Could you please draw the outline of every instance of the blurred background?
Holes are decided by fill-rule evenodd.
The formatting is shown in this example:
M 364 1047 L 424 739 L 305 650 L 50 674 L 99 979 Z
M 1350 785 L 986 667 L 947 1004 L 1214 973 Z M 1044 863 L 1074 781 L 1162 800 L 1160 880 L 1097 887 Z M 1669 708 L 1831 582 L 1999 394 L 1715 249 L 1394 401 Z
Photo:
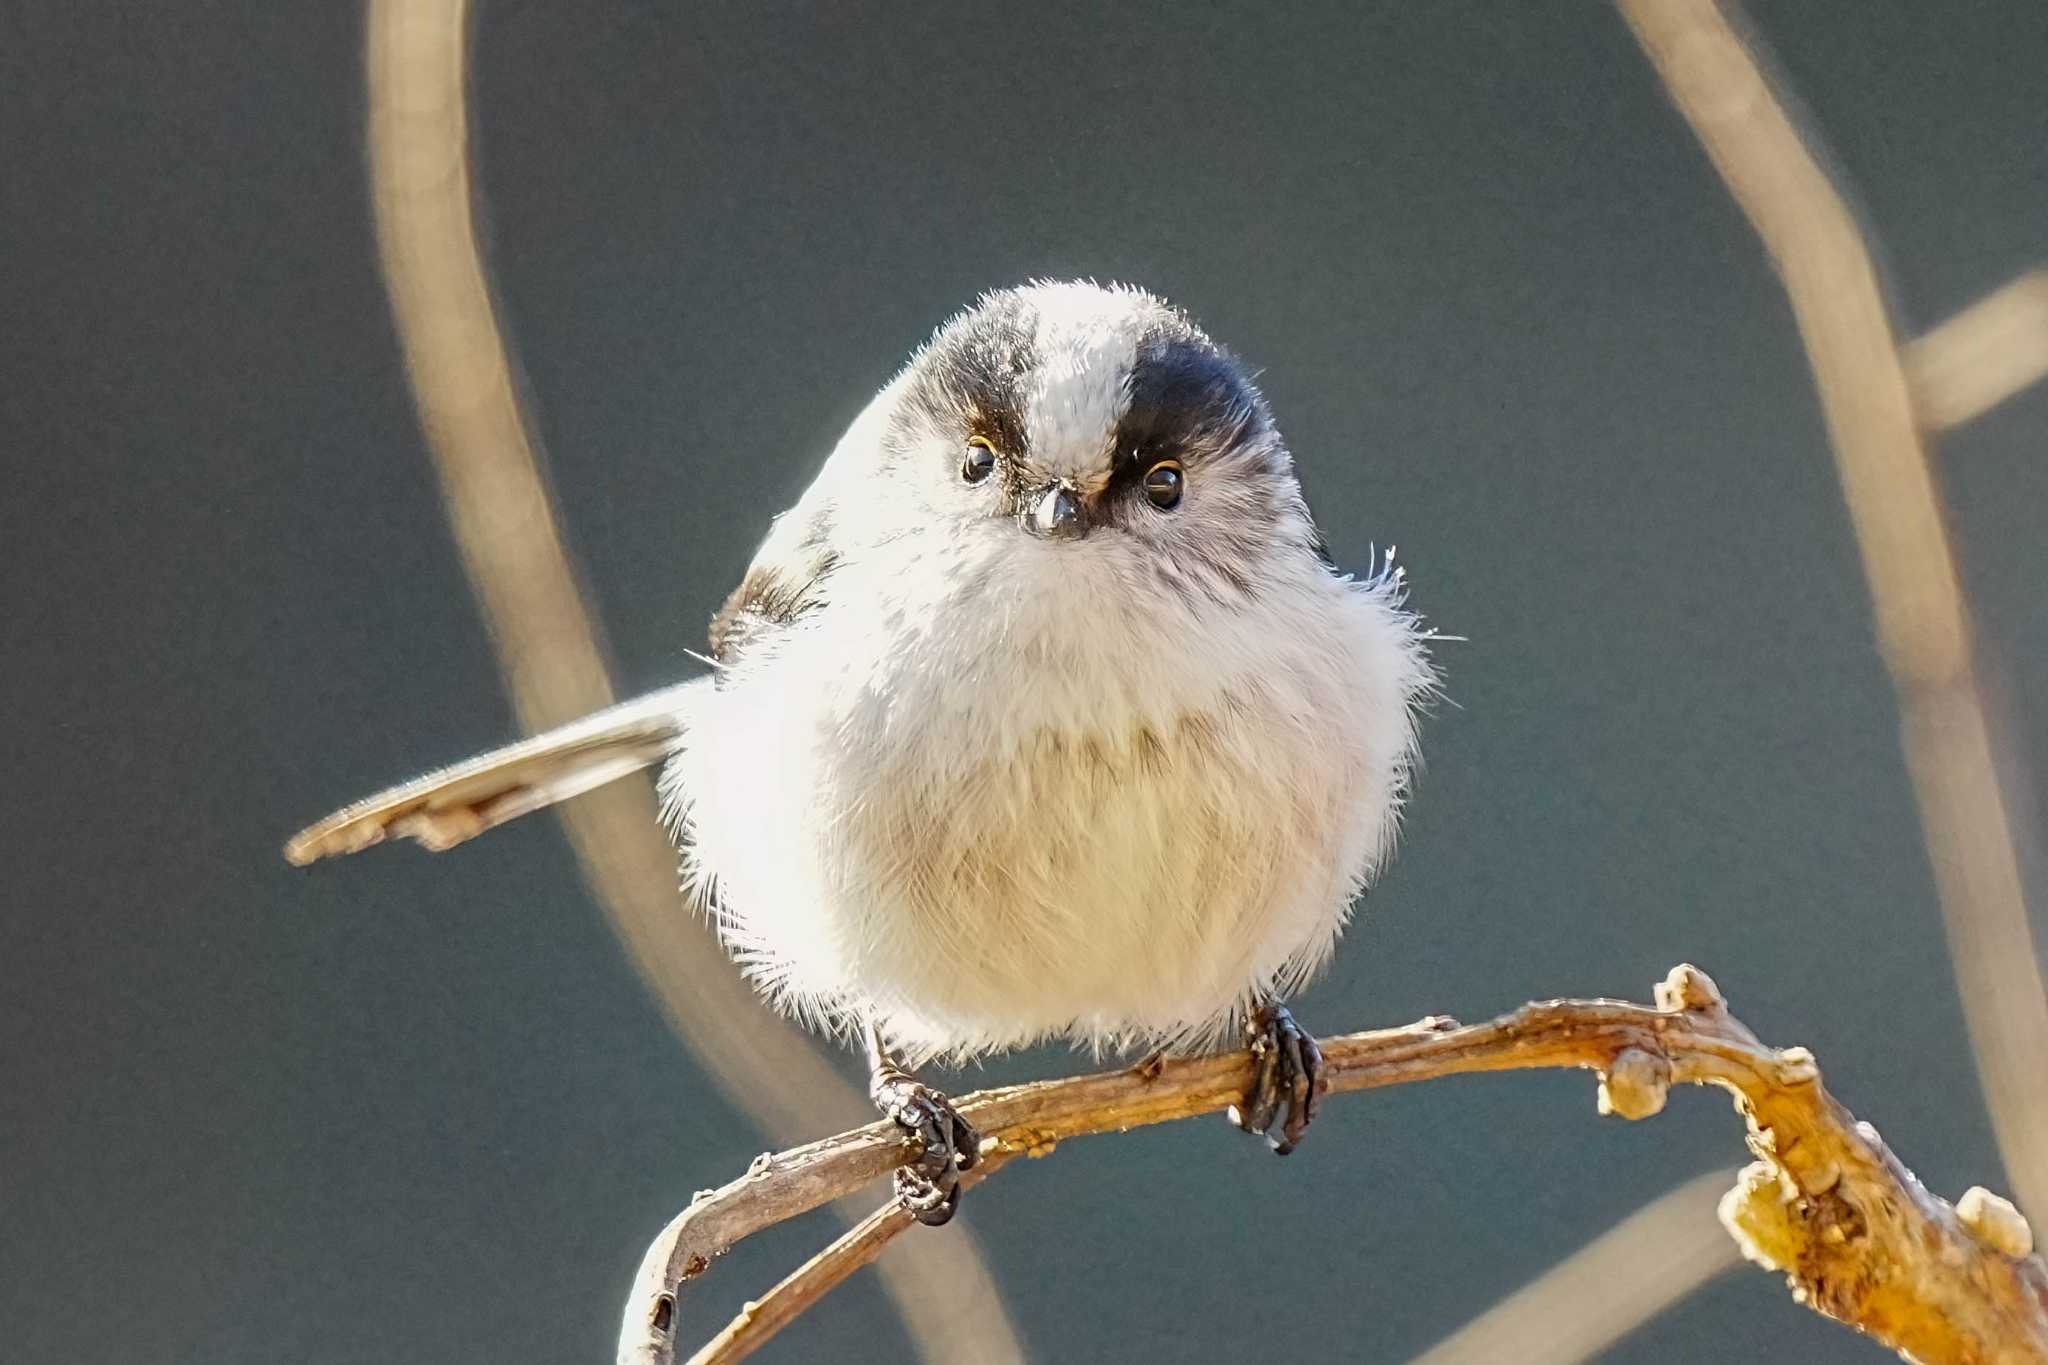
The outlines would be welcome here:
M 1605 4 L 1202 7 L 549 5 L 499 0 L 472 16 L 470 174 L 497 320 L 614 687 L 623 695 L 695 673 L 706 621 L 849 419 L 932 327 L 984 288 L 1044 275 L 1135 280 L 1173 297 L 1257 366 L 1339 563 L 1397 542 L 1449 682 L 1399 860 L 1298 1015 L 1326 1033 L 1589 993 L 1639 998 L 1677 960 L 1700 962 L 1767 1041 L 1811 1045 L 1835 1088 L 1938 1193 L 2041 1190 L 1980 1078 L 1941 903 L 1955 851 L 1931 853 L 1851 520 L 1794 314 L 1767 255 L 1619 14 Z M 388 287 L 399 211 L 378 217 L 363 11 L 239 0 L 120 8 L 28 0 L 0 14 L 0 411 L 6 651 L 0 674 L 0 1334 L 16 1362 L 608 1359 L 633 1266 L 672 1212 L 764 1151 L 859 1120 L 814 1091 L 748 1100 L 676 1032 L 758 1025 L 673 966 L 706 937 L 677 905 L 660 955 L 614 931 L 634 921 L 554 818 L 527 820 L 437 859 L 397 850 L 296 872 L 277 853 L 288 833 L 347 798 L 512 737 L 520 727 L 457 537 Z M 1596 1120 L 1589 1077 L 1529 1073 L 1435 1083 L 1336 1101 L 1298 1155 L 1279 1164 L 1215 1119 L 1072 1143 L 977 1190 L 957 1227 L 890 1254 L 952 1261 L 952 1339 L 915 1326 L 920 1275 L 864 1273 L 785 1333 L 764 1359 L 1407 1360 L 1676 1188 L 1745 1159 L 1725 1097 L 1689 1091 L 1647 1124 Z M 2048 10 L 2038 4 L 1753 0 L 1747 9 L 1875 235 L 1901 338 L 1921 335 L 2048 260 Z M 1974 826 L 2042 904 L 2030 766 L 2048 755 L 2048 386 L 2031 386 L 1928 445 L 1969 608 L 2010 831 Z M 1705 1194 L 1623 1260 L 1667 1269 L 1669 1306 L 1630 1326 L 1626 1288 L 1563 1301 L 1610 1361 L 1882 1360 L 1884 1352 L 1792 1304 L 1777 1277 L 1731 1265 Z M 839 1230 L 825 1211 L 742 1245 L 691 1304 L 707 1329 Z M 957 1090 L 1086 1067 L 1051 1051 L 948 1078 Z M 379 96 L 399 133 L 439 108 L 400 83 Z M 511 563 L 547 566 L 545 526 L 513 520 Z M 445 160 L 398 186 L 429 197 L 463 173 Z M 857 1059 L 812 1049 L 851 1085 Z

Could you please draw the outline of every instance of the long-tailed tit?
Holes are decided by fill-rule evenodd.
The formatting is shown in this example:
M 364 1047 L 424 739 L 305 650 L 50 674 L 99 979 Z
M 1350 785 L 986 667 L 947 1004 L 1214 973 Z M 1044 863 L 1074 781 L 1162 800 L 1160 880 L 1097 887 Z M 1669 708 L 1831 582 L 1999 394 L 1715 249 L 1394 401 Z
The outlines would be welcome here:
M 1139 289 L 1046 282 L 990 294 L 943 326 L 854 421 L 801 501 L 781 515 L 710 630 L 711 673 L 372 797 L 305 830 L 286 850 L 299 863 L 403 834 L 435 848 L 654 764 L 688 901 L 705 912 L 744 971 L 776 1006 L 816 1028 L 867 1041 L 877 1105 L 924 1138 L 925 1158 L 897 1175 L 904 1201 L 927 1223 L 950 1218 L 978 1138 L 947 1101 L 903 1069 L 1061 1037 L 1103 1048 L 1206 1049 L 1248 1036 L 1261 1065 L 1235 1121 L 1291 1151 L 1323 1091 L 1320 1054 L 1280 1003 L 1326 962 L 1353 903 L 1386 861 L 1416 753 L 1416 707 L 1434 683 L 1422 632 L 1390 567 L 1354 580 L 1331 566 L 1265 402 L 1239 363 L 1175 308 Z

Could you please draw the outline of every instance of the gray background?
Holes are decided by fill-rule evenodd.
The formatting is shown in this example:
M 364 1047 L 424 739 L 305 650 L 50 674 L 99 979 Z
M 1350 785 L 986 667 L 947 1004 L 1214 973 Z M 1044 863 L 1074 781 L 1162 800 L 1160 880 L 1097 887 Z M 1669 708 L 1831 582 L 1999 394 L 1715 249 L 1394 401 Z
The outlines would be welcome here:
M 927 329 L 981 288 L 1044 274 L 1131 278 L 1171 294 L 1258 365 L 1340 562 L 1398 541 L 1449 673 L 1402 859 L 1300 1014 L 1325 1030 L 1572 993 L 1642 994 L 1677 959 L 1706 964 L 1768 1039 L 1813 1045 L 1835 1084 L 1942 1193 L 2002 1180 L 1976 1085 L 1853 547 L 1789 311 L 1758 247 L 1612 11 L 1599 4 L 1072 8 L 505 4 L 484 4 L 478 35 L 479 148 L 494 267 L 567 522 L 629 689 L 676 678 L 773 510 L 794 498 L 841 427 Z M 364 182 L 359 16 L 348 3 L 91 6 L 45 1 L 0 16 L 0 414 L 6 642 L 0 676 L 0 1351 L 13 1361 L 562 1360 L 607 1357 L 623 1287 L 647 1237 L 691 1191 L 737 1173 L 764 1142 L 722 1103 L 656 1016 L 548 820 L 532 820 L 440 860 L 396 853 L 295 873 L 276 854 L 286 833 L 340 800 L 513 733 L 490 652 L 447 533 L 380 288 Z M 968 1210 L 1036 1358 L 1400 1360 L 1674 1183 L 1741 1154 L 1725 1099 L 1694 1092 L 1648 1126 L 1595 1121 L 1589 1079 L 1537 1074 L 1438 1084 L 1337 1102 L 1298 1157 L 1276 1164 L 1213 1121 L 1076 1144 L 977 1193 Z M 2048 7 L 1774 0 L 1751 8 L 1883 230 L 1903 316 L 1926 326 L 2048 255 Z M 2020 751 L 2048 757 L 2046 388 L 2037 388 L 1949 439 L 1943 464 L 1970 588 L 2006 671 Z M 1613 1360 L 1881 1359 L 1753 1273 L 1730 1276 L 1622 1342 Z M 906 1343 L 871 1280 L 858 1281 L 789 1333 L 769 1358 L 900 1358 Z M 819 1220 L 731 1256 L 709 1292 L 736 1303 L 826 1234 Z M 1006 1061 L 960 1083 L 1077 1068 L 1051 1053 Z

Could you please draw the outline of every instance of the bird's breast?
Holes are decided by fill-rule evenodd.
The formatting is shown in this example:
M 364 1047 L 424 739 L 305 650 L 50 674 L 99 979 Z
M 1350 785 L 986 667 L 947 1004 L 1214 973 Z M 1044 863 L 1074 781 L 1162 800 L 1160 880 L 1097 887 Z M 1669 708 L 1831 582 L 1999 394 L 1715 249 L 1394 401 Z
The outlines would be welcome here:
M 1216 1025 L 1258 983 L 1288 978 L 1321 961 L 1385 836 L 1408 740 L 1406 698 L 1358 685 L 1359 641 L 1340 618 L 1233 622 L 1216 631 L 1163 629 L 1159 619 L 1101 603 L 1065 621 L 1057 611 L 982 611 L 956 623 L 927 608 L 903 611 L 903 625 L 857 635 L 826 611 L 724 687 L 677 760 L 677 787 L 692 794 L 689 837 L 698 878 L 711 885 L 726 940 L 764 988 L 800 1013 L 876 1019 L 912 1048 L 970 1053 L 1067 1031 L 1099 1040 L 1188 1038 Z
M 848 847 L 866 873 L 848 887 L 849 927 L 874 978 L 896 984 L 903 1008 L 948 1034 L 966 1035 L 996 1019 L 1012 1032 L 1053 1031 L 1075 1020 L 1172 1020 L 1199 1018 L 1231 1003 L 1256 974 L 1255 961 L 1275 954 L 1275 916 L 1311 901 L 1324 917 L 1340 914 L 1338 764 L 1321 764 L 1252 707 L 1072 731 L 1043 729 L 969 762 L 910 763 L 847 819 Z

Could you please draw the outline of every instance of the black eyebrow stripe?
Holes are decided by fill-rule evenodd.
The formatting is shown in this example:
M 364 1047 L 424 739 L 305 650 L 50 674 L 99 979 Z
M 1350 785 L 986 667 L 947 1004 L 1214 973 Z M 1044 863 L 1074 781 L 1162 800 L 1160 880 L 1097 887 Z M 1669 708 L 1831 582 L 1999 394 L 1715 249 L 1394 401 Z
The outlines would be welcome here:
M 1020 301 L 1014 298 L 991 301 L 954 320 L 935 337 L 907 396 L 931 425 L 942 430 L 959 422 L 963 414 L 971 414 L 972 433 L 986 436 L 1005 456 L 1023 455 L 1028 441 L 1022 402 L 1023 378 L 1034 362 L 1034 335 Z
M 1260 403 L 1233 358 L 1209 342 L 1187 337 L 1165 337 L 1141 342 L 1130 380 L 1130 400 L 1118 425 L 1117 452 L 1121 463 L 1155 451 L 1164 455 L 1196 445 L 1232 445 L 1260 420 Z

